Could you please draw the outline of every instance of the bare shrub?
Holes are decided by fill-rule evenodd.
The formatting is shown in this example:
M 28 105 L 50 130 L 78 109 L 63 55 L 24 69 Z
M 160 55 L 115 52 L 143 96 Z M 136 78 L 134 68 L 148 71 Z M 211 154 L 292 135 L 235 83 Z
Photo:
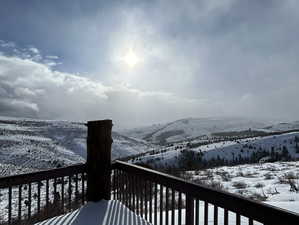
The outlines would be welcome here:
M 288 183 L 289 182 L 288 184 L 290 185 L 290 191 L 293 192 L 299 192 L 299 185 L 297 181 L 297 185 L 294 179 L 288 179 Z
M 191 173 L 184 171 L 179 171 L 181 172 L 177 174 L 177 176 L 183 179 L 188 181 L 193 179 L 191 178 L 193 177 Z
M 269 197 L 264 194 L 260 194 L 256 192 L 255 192 L 248 196 L 249 199 L 259 201 L 266 201 L 268 198 Z
M 192 178 L 192 182 L 196 183 L 197 184 L 206 184 L 208 182 L 208 178 L 206 177 L 197 177 L 193 179 Z
M 193 180 L 193 182 L 198 184 L 205 185 L 212 188 L 219 190 L 223 190 L 225 189 L 222 183 L 218 181 L 212 180 L 208 180 L 207 178 L 201 177 L 203 178 L 197 178 Z
M 244 173 L 240 171 L 235 175 L 238 177 L 244 177 Z
M 288 184 L 288 180 L 283 176 L 279 176 L 281 177 L 278 177 L 278 183 L 283 184 Z
M 276 188 L 276 187 L 272 188 L 270 188 L 266 190 L 267 192 L 267 194 L 276 195 L 276 194 L 280 194 L 280 191 L 279 193 L 277 189 Z
M 265 180 L 269 180 L 274 178 L 275 177 L 271 174 L 273 173 L 267 173 L 264 175 L 265 179 Z
M 247 184 L 245 182 L 239 181 L 240 182 L 235 182 L 231 185 L 237 189 L 243 189 L 247 187 Z
M 276 171 L 280 171 L 280 169 L 272 166 L 270 167 L 268 167 L 267 170 L 270 171 L 275 172 Z
M 211 181 L 208 183 L 208 187 L 209 186 L 215 189 L 220 190 L 224 190 L 224 187 L 222 183 L 217 181 Z
M 220 171 L 222 172 L 217 172 L 217 176 L 218 174 L 222 179 L 222 180 L 226 182 L 231 181 L 231 175 L 226 171 Z
M 244 195 L 248 193 L 249 192 L 245 189 L 239 189 L 239 191 L 238 189 L 236 193 L 242 195 Z
M 294 181 L 292 180 L 298 179 L 298 175 L 297 177 L 293 172 L 288 172 L 290 173 L 286 173 L 279 177 L 278 178 L 279 183 L 284 184 L 291 184 L 289 183 Z
M 214 175 L 213 171 L 211 170 L 206 170 L 204 174 L 206 176 L 208 177 L 206 178 L 213 179 Z
M 244 177 L 251 178 L 256 178 L 256 175 L 260 174 L 256 172 L 253 173 L 249 172 L 245 174 L 244 173 Z
M 256 183 L 254 187 L 257 188 L 262 188 L 266 185 L 263 183 L 257 183 L 257 185 Z
M 193 173 L 196 175 L 200 175 L 200 171 L 198 170 L 197 170 Z
M 290 172 L 285 174 L 284 175 L 285 179 L 298 179 L 298 175 L 297 177 L 294 172 Z

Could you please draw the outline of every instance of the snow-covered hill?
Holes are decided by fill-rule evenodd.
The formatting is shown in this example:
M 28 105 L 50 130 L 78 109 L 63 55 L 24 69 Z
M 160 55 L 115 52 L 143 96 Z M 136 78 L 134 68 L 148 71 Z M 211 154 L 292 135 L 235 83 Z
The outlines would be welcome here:
M 86 142 L 87 128 L 83 123 L 63 121 L 51 121 L 43 120 L 21 119 L 0 117 L 0 176 L 33 171 L 36 170 L 52 168 L 68 165 L 85 161 L 86 155 Z M 112 159 L 126 156 L 150 150 L 151 145 L 141 140 L 127 137 L 112 131 L 113 140 L 112 149 Z
M 251 129 L 256 129 L 265 127 L 267 124 L 262 122 L 258 122 L 251 120 L 239 118 L 186 118 L 169 123 L 165 124 L 154 125 L 149 127 L 138 128 L 129 130 L 123 132 L 126 136 L 130 136 L 144 139 L 150 141 L 154 143 L 162 143 L 162 144 L 180 141 L 195 138 L 204 135 L 211 135 L 212 133 L 228 131 L 239 131 Z
M 247 164 L 229 167 L 225 166 L 211 169 L 192 171 L 187 172 L 191 180 L 196 183 L 205 184 L 234 193 L 239 194 L 252 199 L 262 201 L 266 201 L 266 203 L 293 211 L 299 213 L 299 161 L 293 162 L 281 162 L 253 164 Z
M 127 136 L 149 141 L 153 143 L 165 144 L 189 140 L 204 136 L 234 135 L 238 135 L 240 136 L 245 134 L 254 136 L 258 132 L 262 132 L 266 133 L 287 131 L 292 130 L 299 130 L 299 121 L 291 122 L 274 123 L 257 121 L 244 118 L 230 118 L 224 117 L 222 118 L 187 118 L 164 124 L 155 124 L 151 126 L 131 129 L 121 131 L 121 133 Z
M 212 165 L 235 164 L 240 164 L 248 162 L 256 162 L 262 159 L 266 161 L 268 160 L 272 161 L 294 159 L 299 159 L 299 132 L 294 132 L 278 135 L 272 135 L 264 137 L 247 138 L 233 141 L 224 141 L 203 145 L 193 148 L 185 144 L 176 144 L 160 151 L 158 150 L 132 160 L 134 162 L 141 162 L 157 168 L 177 167 L 183 167 L 182 163 L 192 163 L 200 167 L 201 165 L 208 165 L 212 162 Z

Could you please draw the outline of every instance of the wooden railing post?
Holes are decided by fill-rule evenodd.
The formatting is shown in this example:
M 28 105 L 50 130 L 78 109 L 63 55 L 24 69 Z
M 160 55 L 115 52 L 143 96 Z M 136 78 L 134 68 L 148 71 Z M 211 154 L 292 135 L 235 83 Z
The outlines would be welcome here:
M 87 124 L 88 129 L 87 144 L 87 201 L 98 201 L 102 199 L 110 200 L 111 180 L 111 169 L 110 171 L 111 163 L 111 149 L 112 139 L 111 135 L 112 125 L 112 120 L 103 120 L 99 121 L 89 121 Z

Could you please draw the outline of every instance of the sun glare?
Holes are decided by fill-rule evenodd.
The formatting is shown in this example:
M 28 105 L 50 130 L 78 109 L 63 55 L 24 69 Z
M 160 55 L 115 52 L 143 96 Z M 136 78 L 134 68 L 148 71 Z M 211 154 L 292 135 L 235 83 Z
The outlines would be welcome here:
M 131 50 L 129 52 L 128 51 L 124 57 L 124 61 L 128 66 L 133 67 L 137 64 L 139 60 L 136 54 Z

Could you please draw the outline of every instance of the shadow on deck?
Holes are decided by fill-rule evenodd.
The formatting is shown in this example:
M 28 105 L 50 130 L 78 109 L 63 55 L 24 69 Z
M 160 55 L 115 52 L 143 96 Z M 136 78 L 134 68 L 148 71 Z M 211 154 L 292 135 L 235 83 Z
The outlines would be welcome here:
M 86 225 L 84 224 L 93 225 L 145 225 L 150 224 L 131 211 L 125 206 L 120 202 L 115 200 L 106 201 L 108 200 L 102 200 L 98 202 L 90 202 L 78 209 L 70 213 L 52 218 L 42 222 L 36 223 L 36 225 Z

